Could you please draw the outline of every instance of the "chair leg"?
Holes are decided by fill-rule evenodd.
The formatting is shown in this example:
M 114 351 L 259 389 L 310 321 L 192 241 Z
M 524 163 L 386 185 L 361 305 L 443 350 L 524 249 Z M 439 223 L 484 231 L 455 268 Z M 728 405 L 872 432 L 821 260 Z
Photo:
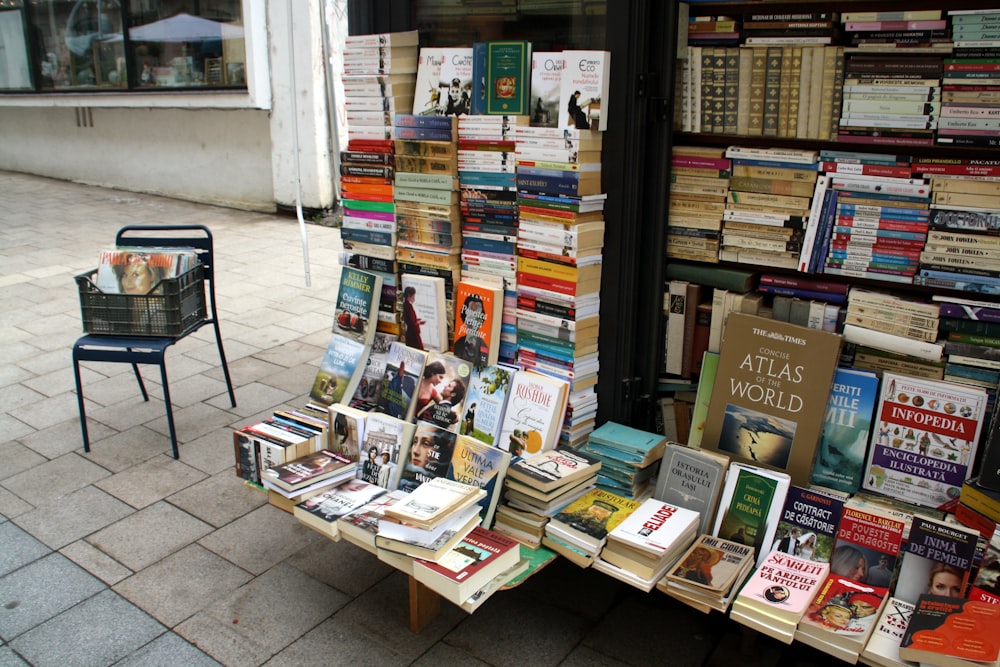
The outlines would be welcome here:
M 78 403 L 79 414 L 84 448 L 84 452 L 90 453 L 89 435 L 88 432 L 80 370 L 79 365 L 79 361 L 74 350 L 73 358 L 75 379 Z
M 160 366 L 165 406 L 170 436 L 172 444 L 173 457 L 179 460 L 179 452 L 172 410 L 172 405 L 167 376 L 165 360 L 161 360 Z
M 148 394 L 143 382 L 137 363 L 132 363 L 131 365 L 138 383 L 142 396 L 144 401 L 148 402 L 149 400 Z
M 231 406 L 235 408 L 237 405 L 226 358 L 224 351 L 219 323 L 216 319 L 213 323 L 220 357 L 221 364 L 227 386 L 228 392 L 231 402 Z

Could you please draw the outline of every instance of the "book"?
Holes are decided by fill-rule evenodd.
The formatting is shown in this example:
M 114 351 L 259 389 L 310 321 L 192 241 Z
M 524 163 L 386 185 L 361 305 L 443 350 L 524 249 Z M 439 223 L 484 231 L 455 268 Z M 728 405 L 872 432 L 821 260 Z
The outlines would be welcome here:
M 331 337 L 314 379 L 309 396 L 312 401 L 327 406 L 336 403 L 349 403 L 355 394 L 363 376 L 370 347 L 362 342 L 335 332 Z
M 455 448 L 456 434 L 426 421 L 420 421 L 416 425 L 412 441 L 400 452 L 402 463 L 397 487 L 411 492 L 424 483 L 436 478 L 446 476 Z
M 959 495 L 963 483 L 971 474 L 980 435 L 986 415 L 986 392 L 981 388 L 884 372 L 866 463 L 863 489 L 927 507 L 941 507 Z
M 610 78 L 610 66 L 611 54 L 607 51 L 584 51 L 564 50 L 563 54 L 563 68 L 561 74 L 559 128 L 594 129 L 602 131 L 607 130 Z
M 675 442 L 667 442 L 660 466 L 654 497 L 659 500 L 699 512 L 700 518 L 698 532 L 703 534 L 710 532 L 714 522 L 715 514 L 729 462 L 726 457 L 704 450 L 687 447 Z
M 499 574 L 517 565 L 520 560 L 520 544 L 515 540 L 481 527 L 476 527 L 438 562 L 416 559 L 413 570 L 413 578 L 456 605 L 461 605 Z
M 497 364 L 499 357 L 499 347 L 503 302 L 503 288 L 480 281 L 463 280 L 456 286 L 455 301 L 454 342 L 453 352 L 456 356 L 469 362 L 476 366 L 487 366 Z
M 399 462 L 406 461 L 406 455 L 414 434 L 415 425 L 387 414 L 375 412 L 369 412 L 366 417 L 364 438 L 361 448 L 363 462 L 359 462 L 358 478 L 391 490 L 397 489 L 399 485 L 401 467 Z
M 464 116 L 471 113 L 471 103 L 473 91 L 473 47 L 454 47 L 447 50 L 440 74 L 440 83 L 441 89 L 440 100 L 443 116 Z
M 560 95 L 561 75 L 564 64 L 563 52 L 533 51 L 530 96 L 530 125 L 538 127 L 558 127 L 559 116 L 562 111 Z
M 753 547 L 759 564 L 766 558 L 769 545 L 773 543 L 781 511 L 790 481 L 787 474 L 734 461 L 729 465 L 712 532 L 714 536 Z
M 440 560 L 447 552 L 453 548 L 479 524 L 480 519 L 477 506 L 467 508 L 445 521 L 435 530 L 422 531 L 385 515 L 380 519 L 378 532 L 375 537 L 375 544 L 378 554 L 387 551 L 413 558 L 419 558 L 432 561 Z
M 411 421 L 415 410 L 418 384 L 426 361 L 427 352 L 410 347 L 398 340 L 391 343 L 381 384 L 381 391 L 376 402 L 375 410 L 406 421 Z
M 555 447 L 564 421 L 569 398 L 569 382 L 531 370 L 522 370 L 515 374 L 510 387 L 503 421 L 495 445 L 517 456 L 528 458 Z
M 421 47 L 418 56 L 416 82 L 412 111 L 416 115 L 441 115 L 442 103 L 440 92 L 441 73 L 448 49 L 439 47 Z
M 844 509 L 838 528 L 830 558 L 831 573 L 859 582 L 886 587 L 890 586 L 897 566 L 907 524 L 897 513 L 870 505 L 857 507 L 847 504 Z
M 436 477 L 426 482 L 422 483 L 411 492 L 407 498 L 385 510 L 386 516 L 393 517 L 401 521 L 423 528 L 432 528 L 454 516 L 475 503 L 487 493 L 477 487 L 450 480 L 444 477 Z
M 915 515 L 910 528 L 902 557 L 894 592 L 894 596 L 915 605 L 920 594 L 925 593 L 955 597 L 966 597 L 970 577 L 973 571 L 979 537 L 979 532 L 956 523 L 947 523 Z
M 330 450 L 358 462 L 361 458 L 360 454 L 365 438 L 365 428 L 367 415 L 365 411 L 343 404 L 333 404 L 328 407 L 329 430 L 326 446 Z
M 742 583 L 742 579 L 754 566 L 756 558 L 752 547 L 706 534 L 700 534 L 695 541 L 666 574 L 667 585 L 680 584 L 679 590 L 684 591 L 693 586 L 713 594 L 723 596 L 734 587 Z
M 492 526 L 496 509 L 501 495 L 504 481 L 510 466 L 512 457 L 510 453 L 484 443 L 468 436 L 459 435 L 456 440 L 450 463 L 446 474 L 447 478 L 486 490 L 486 496 L 479 502 L 481 522 L 483 526 L 488 528 Z
M 787 644 L 792 644 L 796 627 L 830 570 L 830 564 L 806 560 L 778 551 L 768 553 L 757 569 L 749 578 L 733 602 L 730 614 L 732 619 Z
M 300 491 L 313 484 L 342 475 L 353 475 L 357 462 L 330 451 L 324 449 L 296 459 L 284 464 L 266 469 L 262 476 L 262 481 L 267 481 L 285 491 L 290 492 Z
M 889 589 L 862 584 L 834 574 L 829 574 L 799 622 L 795 635 L 795 639 L 851 663 L 856 662 L 874 628 L 880 613 L 889 596 Z
M 914 605 L 890 596 L 884 605 L 873 630 L 859 657 L 861 663 L 875 667 L 905 667 L 914 663 L 904 662 L 899 656 L 899 646 L 913 611 Z
M 543 452 L 534 457 L 518 459 L 511 464 L 507 472 L 508 478 L 522 483 L 545 493 L 566 488 L 581 480 L 591 476 L 601 469 L 602 461 L 584 452 L 561 446 L 554 449 Z
M 339 522 L 340 518 L 377 498 L 387 491 L 382 487 L 356 479 L 345 482 L 311 497 L 294 506 L 293 514 L 301 523 L 335 540 L 340 540 Z
M 114 248 L 101 250 L 94 283 L 98 290 L 105 294 L 128 294 L 133 295 L 161 293 L 160 281 L 178 276 L 188 270 L 196 261 L 194 252 L 189 250 L 162 248 L 118 246 Z
M 472 365 L 450 353 L 429 351 L 418 387 L 414 410 L 414 419 L 418 421 L 426 421 L 446 430 L 457 433 L 460 427 L 460 420 L 472 371 Z
M 338 292 L 334 315 L 334 332 L 368 345 L 373 342 L 376 329 L 374 319 L 382 292 L 382 277 L 377 273 L 366 271 L 349 266 L 342 266 Z
M 479 440 L 489 445 L 494 445 L 500 433 L 507 400 L 514 376 L 519 370 L 515 367 L 503 364 L 475 367 L 472 372 L 469 387 L 463 407 L 459 424 L 459 433 Z
M 532 50 L 530 42 L 514 40 L 491 40 L 486 43 L 485 66 L 485 114 L 512 115 L 528 115 L 530 111 L 531 55 Z
M 366 412 L 373 409 L 382 390 L 382 381 L 385 374 L 387 360 L 392 343 L 398 339 L 397 334 L 380 331 L 376 331 L 373 342 L 369 349 L 363 373 L 353 397 L 348 404 Z
M 401 301 L 401 317 L 404 335 L 403 340 L 407 345 L 416 349 L 446 351 L 449 347 L 447 308 L 445 281 L 444 277 L 422 275 L 411 273 L 400 273 Z
M 900 643 L 899 654 L 902 659 L 943 667 L 966 667 L 971 664 L 976 665 L 996 664 L 1000 656 L 1000 643 L 996 639 L 1000 630 L 1000 606 L 978 601 L 966 600 L 958 597 L 922 594 L 916 603 L 906 630 Z
M 874 372 L 858 369 L 837 367 L 830 392 L 821 438 L 811 472 L 810 483 L 846 493 L 855 493 L 861 485 L 875 405 L 878 394 L 878 377 Z
M 460 605 L 462 609 L 470 614 L 474 612 L 491 597 L 493 593 L 503 588 L 520 577 L 530 569 L 531 563 L 528 558 L 521 558 L 516 565 L 500 573 L 479 589 Z
M 600 555 L 603 559 L 635 574 L 644 579 L 657 579 L 664 574 L 666 569 L 696 539 L 699 516 L 696 511 L 675 506 L 650 497 L 644 501 L 608 534 L 606 543 Z
M 378 531 L 378 521 L 384 514 L 384 509 L 406 497 L 408 493 L 397 490 L 392 490 L 370 501 L 359 508 L 343 516 L 338 519 L 338 530 L 342 539 L 368 551 L 372 554 L 376 553 L 375 539 Z
M 546 535 L 554 534 L 555 537 L 583 549 L 586 554 L 595 557 L 607 541 L 607 535 L 639 507 L 641 503 L 598 488 L 593 488 L 588 491 L 555 514 L 546 526 Z
M 637 467 L 644 468 L 655 461 L 661 459 L 666 447 L 666 438 L 662 435 L 629 426 L 613 421 L 607 421 L 590 434 L 588 440 L 588 446 L 591 450 L 613 455 L 617 460 L 629 462 Z
M 701 444 L 703 448 L 730 456 L 733 460 L 751 463 L 788 473 L 795 484 L 807 485 L 823 427 L 830 387 L 839 358 L 841 338 L 836 334 L 742 313 L 731 313 L 727 318 L 717 374 L 723 381 L 714 386 Z
M 844 498 L 795 485 L 791 485 L 787 492 L 777 528 L 775 541 L 769 546 L 771 550 L 777 549 L 810 560 L 829 562 L 838 526 L 844 509 Z

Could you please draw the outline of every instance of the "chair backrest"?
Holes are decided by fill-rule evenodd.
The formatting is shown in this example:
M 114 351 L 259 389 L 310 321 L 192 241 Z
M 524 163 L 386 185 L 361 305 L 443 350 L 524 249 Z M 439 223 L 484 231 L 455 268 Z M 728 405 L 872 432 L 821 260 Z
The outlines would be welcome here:
M 212 319 L 217 321 L 217 314 L 214 278 L 214 243 L 211 231 L 205 225 L 127 225 L 119 229 L 116 235 L 116 245 L 139 247 L 177 247 L 192 248 L 197 251 L 199 260 L 203 267 L 203 274 L 209 293 Z

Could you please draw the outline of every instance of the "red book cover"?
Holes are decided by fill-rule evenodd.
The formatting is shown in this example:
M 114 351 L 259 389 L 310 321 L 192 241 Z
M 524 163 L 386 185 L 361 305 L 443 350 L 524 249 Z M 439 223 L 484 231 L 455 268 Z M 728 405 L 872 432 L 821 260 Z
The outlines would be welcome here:
M 496 364 L 499 358 L 499 340 L 503 301 L 503 289 L 498 287 L 475 281 L 461 281 L 457 288 L 455 298 L 454 344 L 453 351 L 456 356 L 478 366 L 487 366 Z
M 952 597 L 925 594 L 920 596 L 900 645 L 900 655 L 902 659 L 939 665 L 964 664 L 963 660 L 984 664 L 995 663 L 1000 657 L 1000 606 Z
M 903 521 L 880 513 L 867 511 L 847 506 L 844 511 L 840 521 L 830 560 L 832 573 L 854 580 L 869 583 L 869 577 L 874 578 L 878 576 L 869 572 L 882 565 L 891 573 L 895 570 L 899 556 L 905 528 Z M 881 564 L 883 555 L 888 560 Z M 889 580 L 882 585 L 889 586 Z

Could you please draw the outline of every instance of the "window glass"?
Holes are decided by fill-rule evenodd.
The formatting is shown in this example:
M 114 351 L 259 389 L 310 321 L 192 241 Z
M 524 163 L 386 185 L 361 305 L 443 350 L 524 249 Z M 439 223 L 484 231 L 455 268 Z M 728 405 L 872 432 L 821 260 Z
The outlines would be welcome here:
M 56 89 L 123 88 L 127 83 L 122 36 L 122 12 L 119 0 L 39 0 L 31 4 L 31 26 L 37 49 L 36 54 L 39 59 L 40 85 L 41 89 Z
M 0 90 L 26 90 L 32 87 L 23 13 L 20 9 L 2 11 L 3 3 L 0 3 Z

